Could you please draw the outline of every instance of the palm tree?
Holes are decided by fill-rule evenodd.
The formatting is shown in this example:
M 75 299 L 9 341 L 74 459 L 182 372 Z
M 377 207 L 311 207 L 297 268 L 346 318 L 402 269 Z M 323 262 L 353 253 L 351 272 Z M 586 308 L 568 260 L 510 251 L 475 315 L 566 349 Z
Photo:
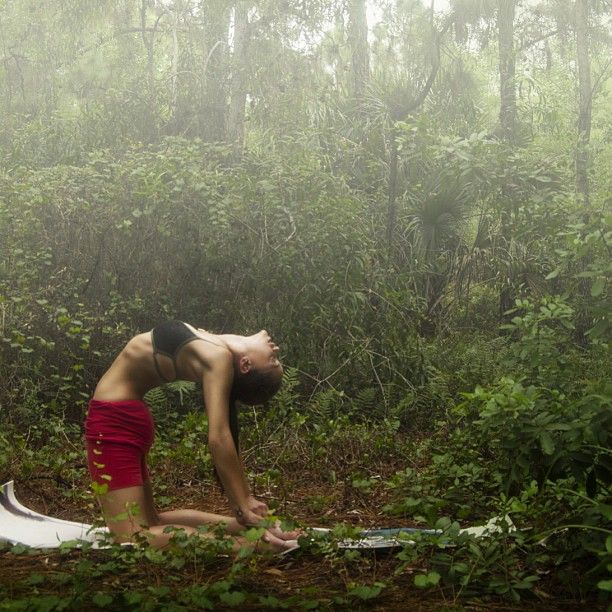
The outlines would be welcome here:
M 426 305 L 426 319 L 424 320 L 423 331 L 430 331 L 443 310 L 443 301 L 449 286 L 458 275 L 459 270 L 466 260 L 464 256 L 468 250 L 467 240 L 471 200 L 469 196 L 469 190 L 448 173 L 441 170 L 430 170 L 420 196 L 413 200 L 406 216 L 405 233 L 405 241 L 410 247 L 410 256 L 417 270 L 422 271 L 417 276 L 416 286 Z

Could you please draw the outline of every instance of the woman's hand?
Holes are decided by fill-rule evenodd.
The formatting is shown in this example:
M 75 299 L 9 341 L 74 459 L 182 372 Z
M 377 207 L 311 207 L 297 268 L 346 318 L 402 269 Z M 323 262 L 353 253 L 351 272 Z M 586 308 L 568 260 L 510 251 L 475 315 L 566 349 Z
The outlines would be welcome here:
M 235 515 L 238 522 L 245 526 L 257 526 L 261 521 L 267 517 L 268 513 L 268 505 L 252 496 L 249 496 L 246 501 L 242 506 L 235 509 Z
M 276 521 L 275 525 L 267 530 L 271 535 L 281 540 L 288 541 L 294 541 L 304 533 L 301 529 L 295 529 L 291 531 L 283 531 L 281 525 L 280 521 Z
M 269 512 L 267 504 L 265 502 L 258 500 L 253 496 L 249 496 L 247 500 L 246 507 L 249 511 L 257 515 L 261 518 L 266 518 Z

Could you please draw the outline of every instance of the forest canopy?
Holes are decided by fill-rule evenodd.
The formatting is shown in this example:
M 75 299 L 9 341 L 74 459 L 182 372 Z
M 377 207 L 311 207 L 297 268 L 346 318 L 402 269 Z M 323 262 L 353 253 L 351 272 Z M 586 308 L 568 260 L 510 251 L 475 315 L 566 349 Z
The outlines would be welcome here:
M 390 607 L 402 589 L 428 588 L 436 597 L 605 602 L 612 591 L 610 327 L 612 148 L 610 5 L 609 0 L 311 0 L 65 0 L 0 0 L 0 482 L 30 483 L 33 502 L 53 494 L 77 517 L 91 522 L 96 516 L 81 447 L 81 424 L 96 381 L 128 338 L 166 319 L 186 320 L 218 332 L 270 330 L 282 348 L 285 384 L 264 412 L 241 412 L 250 478 L 299 521 L 311 524 L 352 520 L 351 507 L 385 523 L 458 526 L 509 513 L 518 529 L 484 545 L 461 541 L 454 552 L 422 542 L 390 559 L 390 574 L 379 580 L 365 562 L 323 550 L 331 569 L 345 563 L 353 583 L 320 586 L 319 597 L 287 587 L 273 606 L 344 605 L 369 599 Z M 23 566 L 23 582 L 0 579 L 0 599 L 35 608 L 46 597 L 56 597 L 58 609 L 180 601 L 190 610 L 204 596 L 214 605 L 271 603 L 243 567 L 228 569 L 227 584 L 196 595 L 190 578 L 151 595 L 142 576 L 142 598 L 131 603 L 125 590 L 111 594 L 112 571 L 131 564 L 117 553 L 113 570 L 79 591 L 83 558 L 72 557 L 77 578 L 64 593 L 49 575 L 32 595 L 34 566 Z M 201 487 L 214 487 L 200 395 L 192 386 L 174 383 L 148 397 L 160 428 L 152 459 L 169 505 L 182 494 L 173 473 Z M 0 551 L 0 568 L 15 567 L 20 554 Z M 163 555 L 147 563 L 168 563 Z

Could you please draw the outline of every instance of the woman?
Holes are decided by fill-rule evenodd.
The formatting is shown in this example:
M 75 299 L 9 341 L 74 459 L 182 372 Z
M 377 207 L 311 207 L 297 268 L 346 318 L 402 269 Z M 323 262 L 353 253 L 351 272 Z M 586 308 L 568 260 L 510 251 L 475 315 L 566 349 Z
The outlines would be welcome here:
M 278 356 L 279 349 L 265 330 L 250 336 L 211 333 L 179 321 L 168 321 L 155 327 L 152 331 L 137 335 L 128 342 L 99 382 L 89 406 L 85 427 L 90 471 L 106 523 L 116 541 L 130 540 L 135 533 L 145 534 L 154 547 L 164 547 L 173 535 L 165 532 L 169 525 L 193 534 L 199 525 L 225 523 L 229 534 L 235 536 L 247 527 L 257 525 L 269 513 L 266 504 L 252 497 L 238 453 L 235 399 L 250 404 L 262 403 L 274 395 L 280 386 L 283 372 Z M 217 473 L 235 516 L 229 517 L 192 510 L 156 512 L 145 457 L 154 439 L 154 423 L 143 397 L 150 389 L 175 379 L 202 383 L 204 403 L 208 419 L 208 443 Z M 283 532 L 276 527 L 266 530 L 262 538 L 273 550 L 284 550 L 296 546 L 297 532 Z M 244 540 L 236 538 L 236 546 L 244 545 Z

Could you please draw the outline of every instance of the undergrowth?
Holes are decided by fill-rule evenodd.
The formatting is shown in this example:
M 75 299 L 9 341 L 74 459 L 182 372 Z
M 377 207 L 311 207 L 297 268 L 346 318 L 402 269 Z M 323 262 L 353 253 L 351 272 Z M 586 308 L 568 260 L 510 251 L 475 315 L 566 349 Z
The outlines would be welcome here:
M 263 412 L 244 409 L 241 416 L 245 458 L 255 492 L 269 500 L 276 513 L 305 526 L 333 526 L 330 538 L 303 537 L 301 550 L 282 558 L 261 557 L 249 551 L 233 555 L 221 531 L 208 540 L 177 533 L 170 548 L 160 552 L 143 545 L 95 550 L 66 544 L 58 551 L 34 551 L 17 544 L 0 554 L 2 609 L 49 610 L 96 608 L 121 609 L 215 609 L 223 608 L 304 609 L 395 605 L 400 589 L 444 599 L 452 606 L 476 598 L 502 602 L 604 601 L 609 590 L 612 549 L 610 490 L 610 395 L 605 389 L 572 399 L 550 390 L 504 378 L 488 389 L 478 388 L 454 406 L 447 421 L 432 424 L 432 435 L 419 440 L 389 417 L 371 419 L 351 413 L 352 401 L 341 394 L 319 394 L 303 400 L 296 393 L 295 375 L 290 371 L 284 393 Z M 50 514 L 67 505 L 81 520 L 96 520 L 99 514 L 87 484 L 79 427 L 51 418 L 31 425 L 25 435 L 6 429 L 0 437 L 0 476 L 15 478 L 20 492 L 44 486 L 62 496 L 51 501 Z M 204 413 L 192 410 L 199 398 L 195 387 L 172 385 L 148 397 L 157 421 L 158 439 L 150 457 L 158 503 L 164 508 L 191 501 L 206 505 L 207 491 L 216 491 L 206 440 L 207 427 Z M 392 525 L 420 525 L 438 530 L 437 535 L 414 538 L 383 558 L 337 547 L 338 542 L 357 533 L 354 528 Z M 498 531 L 482 539 L 461 532 L 461 527 L 508 515 L 514 524 L 500 522 Z M 196 500 L 188 491 L 203 491 Z

